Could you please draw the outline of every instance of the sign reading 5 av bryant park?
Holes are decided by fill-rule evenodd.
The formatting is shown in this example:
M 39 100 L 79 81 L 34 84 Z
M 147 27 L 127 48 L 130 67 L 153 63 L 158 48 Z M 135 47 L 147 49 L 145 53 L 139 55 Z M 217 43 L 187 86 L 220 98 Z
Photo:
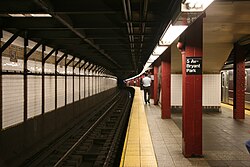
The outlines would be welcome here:
M 189 75 L 201 75 L 202 73 L 202 57 L 186 57 L 186 74 Z

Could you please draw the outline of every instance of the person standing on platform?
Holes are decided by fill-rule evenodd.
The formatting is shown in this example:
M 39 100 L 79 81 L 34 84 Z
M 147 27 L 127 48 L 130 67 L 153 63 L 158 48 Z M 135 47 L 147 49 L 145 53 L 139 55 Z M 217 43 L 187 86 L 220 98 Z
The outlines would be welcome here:
M 143 85 L 142 78 L 140 78 L 140 90 L 143 90 Z
M 151 83 L 151 78 L 147 75 L 149 74 L 145 73 L 145 76 L 142 80 L 144 92 L 144 99 L 146 104 L 149 103 L 150 105 L 150 93 L 151 89 L 150 91 Z

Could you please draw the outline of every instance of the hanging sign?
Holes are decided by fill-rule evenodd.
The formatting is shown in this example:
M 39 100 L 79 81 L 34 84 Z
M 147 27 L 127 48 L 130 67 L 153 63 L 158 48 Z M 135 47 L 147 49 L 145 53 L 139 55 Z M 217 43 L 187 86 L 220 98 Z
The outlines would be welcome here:
M 202 57 L 186 57 L 186 74 L 189 75 L 201 75 L 202 73 Z

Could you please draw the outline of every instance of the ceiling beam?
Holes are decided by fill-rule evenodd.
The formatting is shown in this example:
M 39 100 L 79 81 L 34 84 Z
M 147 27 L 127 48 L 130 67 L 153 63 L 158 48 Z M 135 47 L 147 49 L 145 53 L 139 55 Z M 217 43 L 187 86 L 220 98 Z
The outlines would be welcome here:
M 86 38 L 87 37 L 73 27 L 71 24 L 62 17 L 58 15 L 55 14 L 52 9 L 49 9 L 47 4 L 44 1 L 40 0 L 34 0 L 36 3 L 37 4 L 43 9 L 47 12 L 49 13 L 55 18 L 59 21 L 65 26 L 67 27 L 73 32 L 80 38 L 82 39 L 91 46 L 99 52 L 107 59 L 113 63 L 115 65 L 120 68 L 121 68 L 121 66 L 102 50 L 96 45 L 93 42 Z
M 40 29 L 47 30 L 66 30 L 70 28 L 66 27 L 59 22 L 57 21 L 53 18 L 47 18 L 27 17 L 2 17 L 0 18 L 1 22 L 0 22 L 1 27 L 8 28 L 28 29 L 31 30 L 42 30 Z M 75 22 L 74 25 L 74 29 L 79 30 L 116 30 L 125 29 L 125 28 L 122 23 L 121 25 L 108 24 L 104 22 L 100 22 L 99 20 L 98 24 L 94 22 L 91 20 L 86 19 L 84 22 Z

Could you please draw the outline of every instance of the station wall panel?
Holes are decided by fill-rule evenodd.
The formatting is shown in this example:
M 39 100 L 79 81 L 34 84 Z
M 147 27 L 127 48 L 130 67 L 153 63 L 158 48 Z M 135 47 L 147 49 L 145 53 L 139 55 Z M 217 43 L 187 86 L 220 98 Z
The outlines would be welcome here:
M 79 76 L 75 76 L 74 79 L 74 101 L 78 101 L 79 99 Z
M 27 83 L 28 88 L 28 92 L 27 94 L 28 98 L 27 107 L 28 118 L 31 118 L 41 114 L 42 112 L 42 77 L 40 76 L 29 75 L 31 76 L 27 76 L 27 80 L 28 84 Z
M 12 62 L 10 61 L 10 57 L 2 57 L 2 66 L 3 70 L 14 71 L 18 72 L 22 72 L 24 67 L 23 66 L 23 60 L 18 59 L 17 62 Z
M 91 76 L 92 77 L 88 77 L 89 84 L 88 87 L 88 96 L 92 96 L 93 86 L 93 77 Z M 91 71 L 89 75 L 92 75 L 92 73 Z
M 202 106 L 220 106 L 221 90 L 220 91 L 221 81 L 220 74 L 203 74 L 203 86 L 202 94 L 203 98 L 202 102 Z M 182 106 L 182 75 L 180 74 L 172 74 L 171 77 L 171 105 L 174 106 Z
M 42 63 L 38 61 L 28 60 L 27 63 L 27 67 L 29 71 L 30 72 L 37 73 L 41 73 L 42 71 Z
M 64 106 L 65 104 L 65 76 L 57 76 L 57 106 L 58 108 Z
M 221 98 L 221 79 L 220 74 L 213 74 L 209 75 L 203 75 L 203 92 L 202 96 L 203 100 L 203 106 L 220 106 Z
M 95 73 L 93 73 L 92 81 L 93 80 L 92 94 L 96 94 L 96 80 Z
M 171 74 L 171 105 L 174 106 L 182 106 L 182 75 L 178 74 Z
M 65 89 L 65 67 L 64 64 L 70 60 L 73 56 L 68 56 L 67 60 L 63 59 L 57 67 L 57 81 L 55 79 L 55 57 L 54 53 L 46 62 L 44 66 L 44 70 L 45 74 L 44 79 L 44 93 L 45 97 L 44 106 L 44 110 L 45 114 L 55 110 L 55 106 L 57 102 L 57 110 L 58 109 L 65 106 L 65 97 L 67 100 L 67 104 L 73 103 L 73 92 L 74 94 L 74 101 L 78 103 L 79 100 L 109 89 L 116 87 L 115 81 L 105 74 L 98 74 L 92 71 L 85 70 L 83 69 L 79 71 L 79 66 L 83 65 L 83 61 L 73 72 L 73 67 L 69 66 L 67 68 L 67 88 Z M 20 36 L 2 53 L 2 68 L 3 72 L 2 77 L 2 96 L 3 104 L 2 119 L 3 129 L 11 127 L 24 121 L 24 76 L 23 45 L 24 41 Z M 29 58 L 27 65 L 28 72 L 27 77 L 27 119 L 33 118 L 42 114 L 42 61 L 41 63 L 42 55 L 42 47 L 39 47 Z M 29 45 L 27 49 L 28 52 L 37 44 L 29 39 Z M 45 56 L 53 49 L 46 46 Z M 58 51 L 57 61 L 63 53 L 59 51 Z M 79 61 L 77 58 L 73 63 L 73 64 Z M 74 81 L 73 80 L 73 73 L 75 74 Z M 65 95 L 65 90 L 67 91 L 67 97 Z M 78 76 L 80 72 L 82 76 Z M 106 77 L 99 77 L 103 75 Z M 9 73 L 13 73 L 10 76 Z M 57 88 L 55 84 L 57 82 Z M 55 90 L 57 90 L 57 95 L 55 91 Z M 55 100 L 57 96 L 57 101 Z
M 73 76 L 67 76 L 67 104 L 69 104 L 73 102 Z
M 53 64 L 47 63 L 46 62 L 44 68 L 46 69 L 44 70 L 46 74 L 47 73 L 53 73 L 54 75 L 55 71 L 55 65 Z
M 53 76 L 45 76 L 45 107 L 44 105 L 45 109 L 45 113 L 48 112 L 53 111 L 55 108 L 55 77 Z
M 3 128 L 6 128 L 19 123 L 23 122 L 24 112 L 23 114 L 24 108 L 24 95 L 23 86 L 24 88 L 23 82 L 24 84 L 23 76 L 21 75 L 3 75 L 2 78 L 2 87 L 3 93 L 2 91 L 3 115 Z
M 84 90 L 84 86 L 85 84 L 84 80 L 84 76 L 81 76 L 80 79 L 81 80 L 80 83 L 81 83 L 80 87 L 81 91 L 80 89 L 81 93 L 80 92 L 81 97 L 79 98 L 83 99 L 84 97 L 84 92 L 85 94 Z
M 97 93 L 100 93 L 100 75 L 98 73 L 97 82 Z
M 62 74 L 66 73 L 65 72 L 65 67 L 64 66 L 60 66 L 60 64 L 57 68 L 57 72 L 61 73 Z
M 89 77 L 85 76 L 85 98 L 89 96 Z

